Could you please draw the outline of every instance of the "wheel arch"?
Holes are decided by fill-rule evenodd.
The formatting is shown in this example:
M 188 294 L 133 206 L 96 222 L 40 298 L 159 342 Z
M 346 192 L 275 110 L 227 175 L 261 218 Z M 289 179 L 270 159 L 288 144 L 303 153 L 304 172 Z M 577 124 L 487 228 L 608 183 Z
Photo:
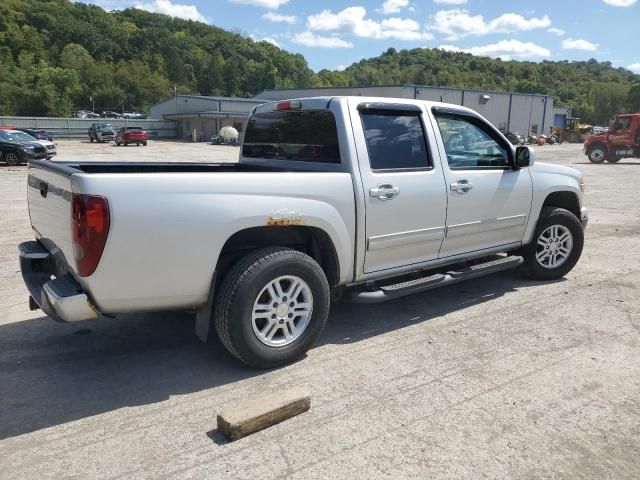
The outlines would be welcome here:
M 542 208 L 549 207 L 557 207 L 566 209 L 572 213 L 580 220 L 581 217 L 580 212 L 580 201 L 578 197 L 574 192 L 566 191 L 556 191 L 547 195 L 542 205 Z
M 580 222 L 581 216 L 581 200 L 577 185 L 556 185 L 546 192 L 544 196 L 536 197 L 534 194 L 534 200 L 530 217 L 523 239 L 523 246 L 532 241 L 534 232 L 541 213 L 543 208 L 552 207 L 564 208 L 573 214 Z
M 216 273 L 217 281 L 221 281 L 234 263 L 246 254 L 259 248 L 274 246 L 288 247 L 306 254 L 313 258 L 325 272 L 330 286 L 337 286 L 340 282 L 340 263 L 336 248 L 329 234 L 321 228 L 313 226 L 261 226 L 247 228 L 237 232 L 227 239 L 220 252 L 216 267 Z

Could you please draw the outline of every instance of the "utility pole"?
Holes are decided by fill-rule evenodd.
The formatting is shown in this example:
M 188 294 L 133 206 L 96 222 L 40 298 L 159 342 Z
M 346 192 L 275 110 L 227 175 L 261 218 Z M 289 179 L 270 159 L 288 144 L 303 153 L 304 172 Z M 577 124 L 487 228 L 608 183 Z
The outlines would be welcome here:
M 178 106 L 177 89 L 177 84 L 174 84 L 174 95 L 176 106 L 176 113 L 178 113 Z
M 93 93 L 90 97 L 90 100 L 92 104 L 92 112 L 95 113 L 95 105 Z

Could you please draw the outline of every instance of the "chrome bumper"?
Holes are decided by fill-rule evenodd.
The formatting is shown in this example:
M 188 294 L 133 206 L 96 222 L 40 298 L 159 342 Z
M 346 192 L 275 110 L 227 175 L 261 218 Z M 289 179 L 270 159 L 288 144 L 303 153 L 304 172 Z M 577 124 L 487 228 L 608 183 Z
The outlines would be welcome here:
M 588 221 L 588 211 L 586 207 L 582 207 L 580 212 L 581 216 L 580 220 L 582 225 L 583 229 L 586 228 Z
M 31 241 L 19 244 L 21 270 L 24 281 L 30 293 L 29 305 L 32 310 L 39 308 L 55 321 L 64 322 L 74 322 L 98 318 L 99 314 L 93 306 L 77 281 L 69 273 L 56 277 L 56 267 L 51 254 L 39 242 Z

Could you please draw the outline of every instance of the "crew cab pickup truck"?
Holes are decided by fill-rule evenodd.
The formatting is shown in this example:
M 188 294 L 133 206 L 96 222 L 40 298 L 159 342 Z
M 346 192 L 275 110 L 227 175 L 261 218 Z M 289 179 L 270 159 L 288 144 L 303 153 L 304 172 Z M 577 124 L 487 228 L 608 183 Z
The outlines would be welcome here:
M 115 132 L 110 124 L 106 123 L 93 123 L 88 130 L 90 142 L 107 142 L 115 139 Z
M 560 278 L 572 269 L 581 255 L 587 212 L 583 205 L 583 180 L 572 168 L 535 162 L 531 147 L 513 147 L 497 129 L 472 110 L 459 106 L 401 99 L 354 97 L 300 99 L 256 106 L 249 117 L 238 164 L 159 163 L 30 162 L 28 180 L 28 201 L 35 240 L 20 245 L 21 270 L 31 295 L 30 304 L 56 320 L 72 322 L 132 312 L 187 309 L 196 312 L 196 334 L 204 340 L 215 330 L 228 351 L 247 364 L 262 368 L 278 366 L 298 358 L 308 350 L 324 328 L 332 299 L 342 297 L 365 303 L 385 301 L 515 267 L 536 280 Z
M 616 163 L 623 158 L 640 158 L 640 113 L 626 114 L 615 115 L 610 121 L 608 131 L 590 135 L 583 144 L 584 152 L 592 163 L 603 163 L 605 160 L 611 163 Z

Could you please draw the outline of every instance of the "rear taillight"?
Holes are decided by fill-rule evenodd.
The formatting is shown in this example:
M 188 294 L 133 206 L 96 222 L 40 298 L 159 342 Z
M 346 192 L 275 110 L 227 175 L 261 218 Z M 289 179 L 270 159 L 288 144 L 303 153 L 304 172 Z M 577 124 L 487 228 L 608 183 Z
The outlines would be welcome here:
M 96 269 L 104 249 L 110 226 L 110 217 L 107 199 L 101 196 L 78 194 L 73 194 L 72 201 L 72 217 L 71 222 L 73 249 L 78 275 L 83 277 L 91 275 Z

